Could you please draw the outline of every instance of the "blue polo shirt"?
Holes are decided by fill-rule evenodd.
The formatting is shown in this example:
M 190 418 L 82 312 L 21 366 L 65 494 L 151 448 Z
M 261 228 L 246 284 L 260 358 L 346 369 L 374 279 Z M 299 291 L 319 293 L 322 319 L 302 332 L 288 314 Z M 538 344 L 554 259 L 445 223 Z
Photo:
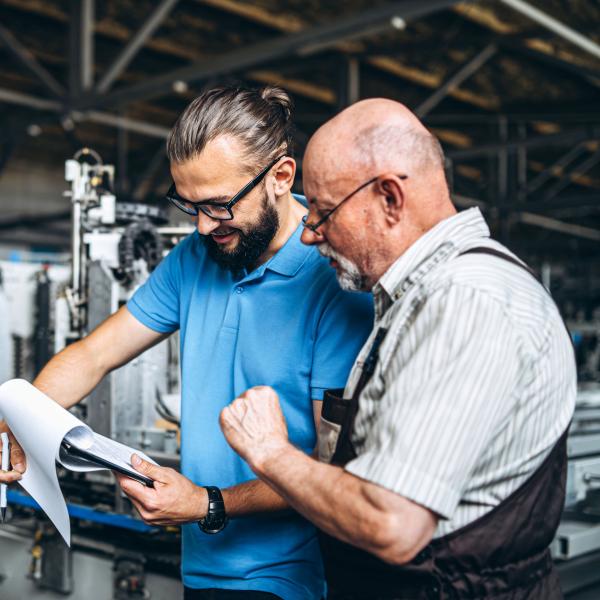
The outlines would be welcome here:
M 132 315 L 150 329 L 166 333 L 180 329 L 182 377 L 181 473 L 197 484 L 229 487 L 256 478 L 246 463 L 229 447 L 218 424 L 220 411 L 247 388 L 258 385 L 272 385 L 278 393 L 292 443 L 309 454 L 316 444 L 312 399 L 321 399 L 326 388 L 343 387 L 355 358 L 372 327 L 373 317 L 371 295 L 342 292 L 328 263 L 315 248 L 301 244 L 299 227 L 279 252 L 256 270 L 238 276 L 218 266 L 207 254 L 200 235 L 196 232 L 177 244 L 127 304 Z M 203 534 L 194 523 L 183 526 L 182 568 L 184 585 L 194 588 L 219 588 L 273 592 L 286 600 L 321 599 L 324 588 L 323 569 L 314 527 L 294 511 L 235 518 L 217 535 Z

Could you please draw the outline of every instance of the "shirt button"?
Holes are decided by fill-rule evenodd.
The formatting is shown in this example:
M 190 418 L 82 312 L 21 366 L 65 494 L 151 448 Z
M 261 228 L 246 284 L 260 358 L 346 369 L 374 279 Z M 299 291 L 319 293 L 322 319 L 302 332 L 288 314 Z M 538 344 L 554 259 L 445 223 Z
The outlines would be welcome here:
M 237 287 L 236 289 L 236 293 L 238 294 L 242 294 L 244 292 L 244 288 L 242 287 Z

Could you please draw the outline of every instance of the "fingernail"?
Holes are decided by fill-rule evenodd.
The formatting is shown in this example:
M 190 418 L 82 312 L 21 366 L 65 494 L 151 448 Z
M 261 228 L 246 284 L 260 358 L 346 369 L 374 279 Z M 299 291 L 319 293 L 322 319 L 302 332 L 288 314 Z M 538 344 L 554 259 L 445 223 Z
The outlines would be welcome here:
M 133 453 L 131 463 L 132 461 L 132 465 L 136 466 L 140 465 L 142 461 L 141 461 L 140 457 Z
M 25 469 L 24 465 L 22 463 L 18 463 L 14 465 L 13 466 L 13 470 L 23 473 Z

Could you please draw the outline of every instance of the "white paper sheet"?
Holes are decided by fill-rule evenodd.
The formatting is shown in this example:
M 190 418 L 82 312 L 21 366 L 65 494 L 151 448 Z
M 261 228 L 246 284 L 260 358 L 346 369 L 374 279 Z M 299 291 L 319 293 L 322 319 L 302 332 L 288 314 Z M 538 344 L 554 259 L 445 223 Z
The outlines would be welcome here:
M 152 463 L 157 464 L 140 451 L 123 445 L 97 434 L 85 424 L 25 380 L 15 379 L 7 382 L 0 386 L 0 412 L 25 452 L 27 460 L 27 468 L 20 482 L 23 488 L 32 496 L 52 521 L 66 543 L 70 546 L 70 525 L 68 511 L 57 478 L 55 462 L 57 460 L 68 469 L 76 471 L 94 471 L 102 469 L 74 457 L 58 459 L 61 441 L 66 437 L 81 448 L 91 449 L 104 448 L 115 458 L 131 467 L 129 462 L 131 454 L 135 453 Z

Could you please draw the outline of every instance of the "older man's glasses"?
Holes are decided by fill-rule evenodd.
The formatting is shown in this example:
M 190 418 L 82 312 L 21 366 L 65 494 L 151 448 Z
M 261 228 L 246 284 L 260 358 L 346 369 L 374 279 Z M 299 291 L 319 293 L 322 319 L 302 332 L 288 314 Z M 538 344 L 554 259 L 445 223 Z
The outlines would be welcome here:
M 307 223 L 308 215 L 306 215 L 302 218 L 304 228 L 306 228 L 316 233 L 318 228 L 329 219 L 334 212 L 345 202 L 362 190 L 379 179 L 382 175 L 379 175 L 368 180 L 342 199 L 337 205 L 327 212 L 324 216 L 314 223 Z M 400 179 L 407 179 L 409 175 L 396 175 Z
M 247 184 L 226 203 L 222 203 L 214 201 L 202 201 L 194 202 L 186 199 L 178 194 L 174 182 L 170 187 L 166 195 L 166 199 L 179 209 L 185 213 L 192 216 L 198 216 L 200 212 L 215 220 L 232 220 L 234 216 L 232 211 L 232 207 L 255 188 L 263 179 L 272 167 L 286 155 L 281 155 L 270 163 L 263 169 Z

